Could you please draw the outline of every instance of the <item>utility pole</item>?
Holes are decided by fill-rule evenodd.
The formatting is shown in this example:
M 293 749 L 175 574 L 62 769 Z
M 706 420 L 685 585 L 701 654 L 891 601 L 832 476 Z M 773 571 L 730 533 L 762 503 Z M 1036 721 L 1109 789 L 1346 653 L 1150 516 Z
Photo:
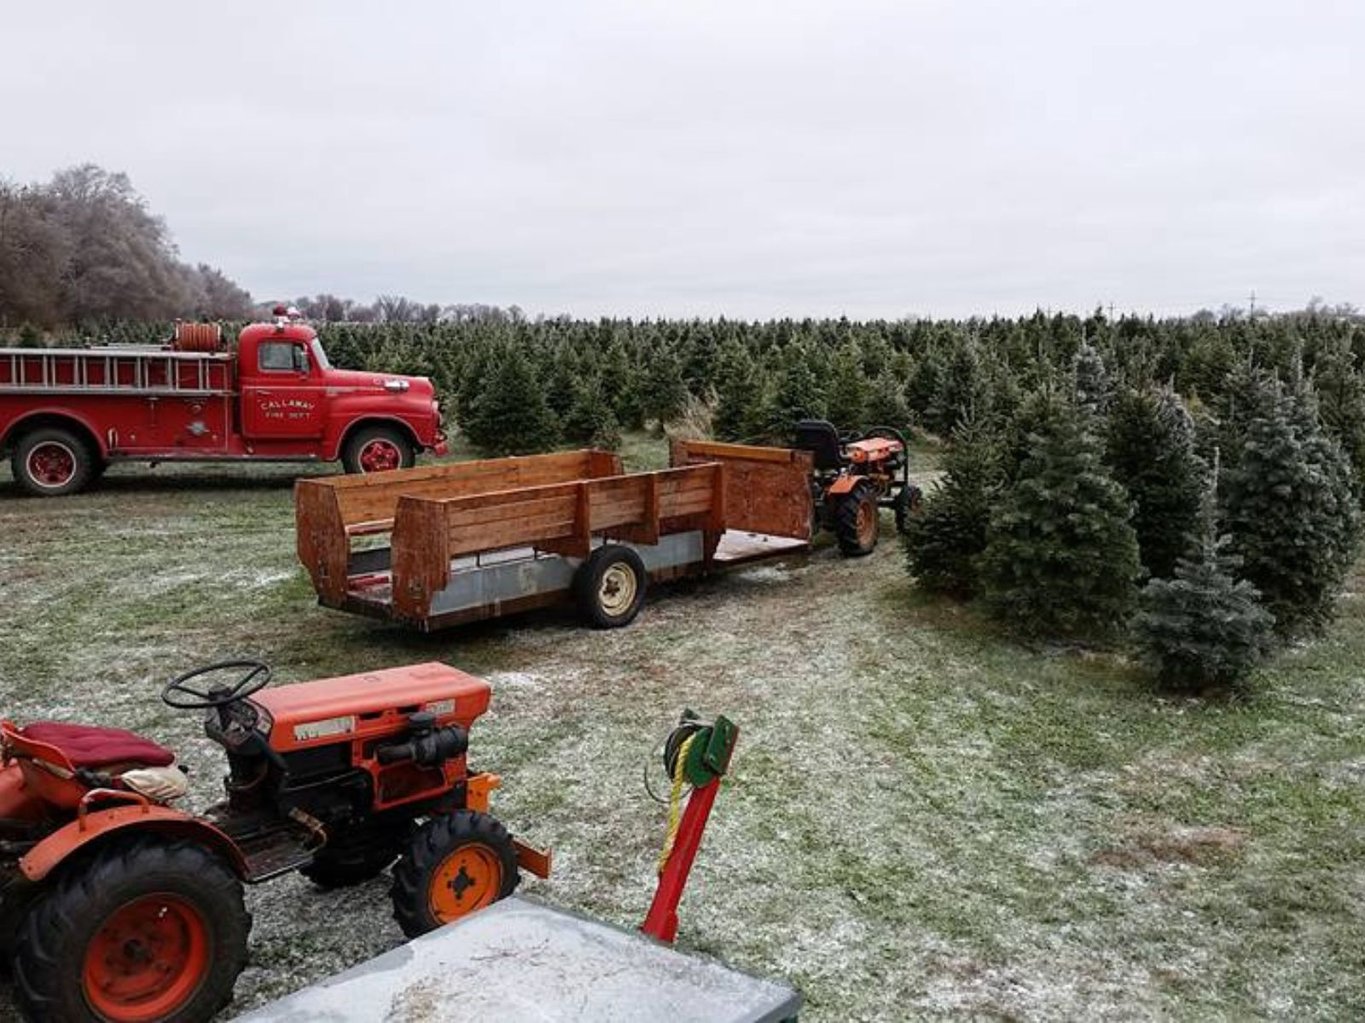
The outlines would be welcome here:
M 1249 296 L 1249 317 L 1254 317 L 1256 297 L 1254 290 L 1252 290 Z

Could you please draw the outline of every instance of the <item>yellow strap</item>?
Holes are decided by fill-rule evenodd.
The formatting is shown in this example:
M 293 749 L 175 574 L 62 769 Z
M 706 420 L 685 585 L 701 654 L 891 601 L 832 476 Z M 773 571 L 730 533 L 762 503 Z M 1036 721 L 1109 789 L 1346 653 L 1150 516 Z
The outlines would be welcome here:
M 658 872 L 662 873 L 671 855 L 680 823 L 681 813 L 681 795 L 685 780 L 685 770 L 687 758 L 693 741 L 698 733 L 694 732 L 682 744 L 675 762 L 669 805 L 668 829 L 664 845 L 658 861 Z

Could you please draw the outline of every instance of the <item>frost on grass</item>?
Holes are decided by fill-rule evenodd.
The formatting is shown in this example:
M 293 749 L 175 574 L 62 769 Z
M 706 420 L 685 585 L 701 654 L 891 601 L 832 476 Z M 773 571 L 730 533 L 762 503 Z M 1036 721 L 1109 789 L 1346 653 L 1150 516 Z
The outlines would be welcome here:
M 524 891 L 625 927 L 638 926 L 651 897 L 667 811 L 645 793 L 641 778 L 682 707 L 731 716 L 742 734 L 681 909 L 679 947 L 796 984 L 808 1000 L 803 1020 L 875 1020 L 948 1015 L 1021 1018 L 1351 1018 L 1365 997 L 1358 950 L 1365 945 L 1365 813 L 1359 736 L 1365 714 L 1365 604 L 1353 600 L 1328 638 L 1290 654 L 1257 682 L 1264 698 L 1236 706 L 1155 701 L 1120 656 L 1019 650 L 980 627 L 970 609 L 913 600 L 889 521 L 873 557 L 846 561 L 822 542 L 813 554 L 697 584 L 654 587 L 639 622 L 626 630 L 590 631 L 559 611 L 420 637 L 320 608 L 296 574 L 289 490 L 285 485 L 196 491 L 122 489 L 73 498 L 57 516 L 48 502 L 1 503 L 8 615 L 0 617 L 0 707 L 10 718 L 65 717 L 141 729 L 181 751 L 194 787 L 183 805 L 201 808 L 221 796 L 222 751 L 203 736 L 198 716 L 165 711 L 156 694 L 168 675 L 225 655 L 263 656 L 285 682 L 438 659 L 491 679 L 493 708 L 471 731 L 471 764 L 503 774 L 493 809 L 518 837 L 554 848 L 554 878 L 524 881 Z M 248 891 L 255 929 L 234 1012 L 255 1006 L 398 945 L 385 878 L 333 893 L 291 876 Z

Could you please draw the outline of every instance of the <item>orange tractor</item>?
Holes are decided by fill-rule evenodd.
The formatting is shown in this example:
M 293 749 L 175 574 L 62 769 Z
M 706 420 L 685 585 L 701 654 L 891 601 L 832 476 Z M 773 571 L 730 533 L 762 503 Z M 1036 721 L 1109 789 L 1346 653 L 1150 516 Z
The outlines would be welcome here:
M 489 796 L 501 779 L 467 767 L 468 730 L 490 703 L 489 683 L 442 664 L 432 663 L 269 688 L 270 669 L 258 661 L 231 661 L 188 672 L 167 684 L 161 698 L 173 709 L 205 711 L 204 730 L 227 753 L 226 799 L 199 815 L 172 806 L 189 788 L 173 752 L 144 737 L 117 729 L 48 722 L 0 723 L 0 940 L 12 962 L 15 994 L 32 1020 L 116 1023 L 205 1020 L 227 1003 L 245 960 L 250 918 L 243 907 L 243 887 L 297 870 L 324 888 L 357 884 L 394 865 L 391 893 L 395 917 L 406 935 L 414 937 L 512 893 L 521 868 L 548 877 L 549 855 L 516 841 L 488 811 Z
M 893 510 L 898 531 L 905 532 L 910 515 L 919 507 L 922 491 L 908 480 L 908 448 L 905 436 L 893 427 L 876 427 L 864 433 L 841 433 L 826 420 L 802 420 L 796 424 L 794 447 L 811 452 L 813 459 L 812 491 L 813 505 L 812 534 L 821 527 L 834 532 L 841 552 L 847 556 L 867 555 L 875 548 L 879 533 L 879 509 L 884 507 Z

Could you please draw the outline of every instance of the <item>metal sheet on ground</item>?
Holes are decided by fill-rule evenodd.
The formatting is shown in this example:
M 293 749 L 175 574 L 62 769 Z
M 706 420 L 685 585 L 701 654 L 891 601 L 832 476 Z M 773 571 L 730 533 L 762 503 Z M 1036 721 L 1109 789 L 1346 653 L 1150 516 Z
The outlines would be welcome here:
M 450 1023 L 462 1021 L 598 1021 L 683 1020 L 713 1023 L 752 1023 L 795 1019 L 802 999 L 790 986 L 746 975 L 714 961 L 684 954 L 640 935 L 530 901 L 514 897 L 239 1018 L 236 1023 Z

